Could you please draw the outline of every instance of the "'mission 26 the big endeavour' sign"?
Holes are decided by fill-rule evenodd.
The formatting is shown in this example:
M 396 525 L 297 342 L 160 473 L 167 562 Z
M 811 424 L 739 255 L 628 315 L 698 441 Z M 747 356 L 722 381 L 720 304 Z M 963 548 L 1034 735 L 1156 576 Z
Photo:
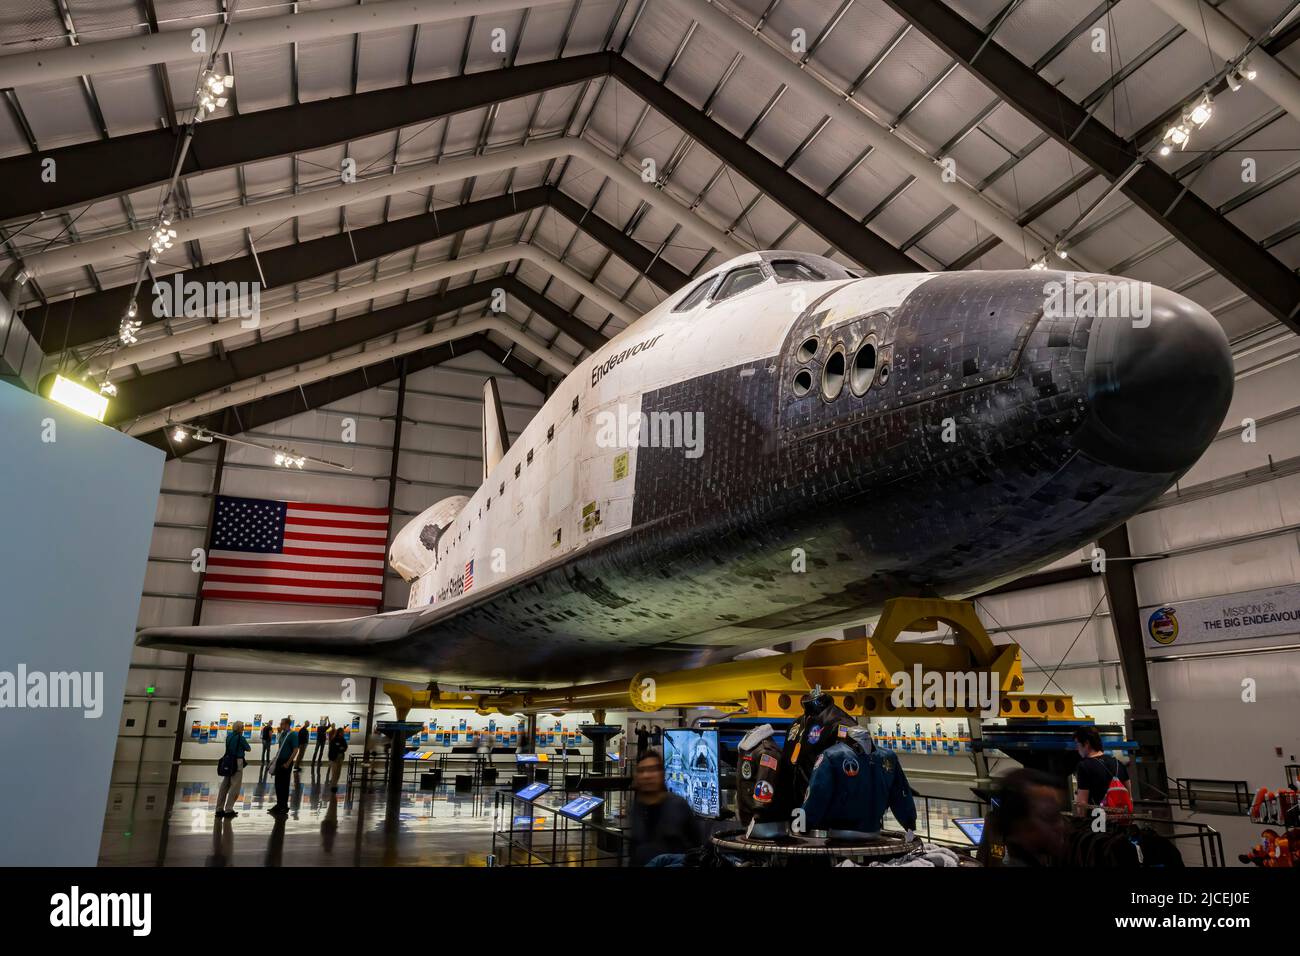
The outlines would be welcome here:
M 1300 584 L 1238 593 L 1143 608 L 1141 612 L 1145 643 L 1150 651 L 1182 645 L 1300 633 Z

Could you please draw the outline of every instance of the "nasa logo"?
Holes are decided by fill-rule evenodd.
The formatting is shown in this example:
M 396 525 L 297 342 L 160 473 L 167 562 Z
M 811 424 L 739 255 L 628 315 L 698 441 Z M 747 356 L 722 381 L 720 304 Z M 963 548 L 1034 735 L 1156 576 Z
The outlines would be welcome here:
M 1172 644 L 1176 639 L 1179 633 L 1179 625 L 1176 615 L 1176 610 L 1172 607 L 1161 607 L 1151 613 L 1148 622 L 1148 632 L 1154 641 L 1162 645 Z
M 809 729 L 807 735 L 807 741 L 810 746 L 815 745 L 819 739 L 823 728 L 819 725 L 815 725 Z
M 846 776 L 852 778 L 858 776 L 860 769 L 856 760 L 852 758 L 847 758 L 843 765 L 843 771 Z
M 755 785 L 754 792 L 754 797 L 757 802 L 762 803 L 770 803 L 774 796 L 774 792 L 770 783 L 765 780 L 761 780 Z

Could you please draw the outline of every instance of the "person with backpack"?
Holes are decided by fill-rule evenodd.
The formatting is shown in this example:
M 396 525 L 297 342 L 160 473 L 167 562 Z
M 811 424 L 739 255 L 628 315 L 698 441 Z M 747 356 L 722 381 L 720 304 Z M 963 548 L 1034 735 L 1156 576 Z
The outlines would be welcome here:
M 225 752 L 218 762 L 217 773 L 223 778 L 218 794 L 216 818 L 237 816 L 234 805 L 240 793 L 243 770 L 247 762 L 243 755 L 251 751 L 251 746 L 243 735 L 244 723 L 237 720 L 233 724 L 225 739 Z
M 1080 760 L 1075 772 L 1077 787 L 1075 802 L 1077 813 L 1086 814 L 1089 807 L 1101 807 L 1114 816 L 1132 815 L 1133 803 L 1128 781 L 1129 775 L 1126 767 L 1117 758 L 1104 754 L 1100 735 L 1095 727 L 1080 727 L 1073 735 Z

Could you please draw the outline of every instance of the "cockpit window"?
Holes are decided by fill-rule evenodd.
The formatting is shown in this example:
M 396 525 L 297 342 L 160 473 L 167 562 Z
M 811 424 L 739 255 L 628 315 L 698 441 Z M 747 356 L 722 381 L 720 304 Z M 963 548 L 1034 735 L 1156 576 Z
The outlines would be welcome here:
M 713 297 L 713 302 L 718 302 L 738 294 L 760 284 L 765 278 L 762 268 L 758 266 L 750 266 L 734 270 L 727 274 L 720 285 L 718 293 Z
M 716 276 L 712 276 L 700 282 L 683 300 L 682 300 L 671 310 L 675 312 L 684 312 L 693 309 L 704 299 L 715 280 Z
M 793 281 L 824 281 L 827 277 L 820 272 L 799 261 L 793 260 L 773 260 L 771 265 L 778 282 Z

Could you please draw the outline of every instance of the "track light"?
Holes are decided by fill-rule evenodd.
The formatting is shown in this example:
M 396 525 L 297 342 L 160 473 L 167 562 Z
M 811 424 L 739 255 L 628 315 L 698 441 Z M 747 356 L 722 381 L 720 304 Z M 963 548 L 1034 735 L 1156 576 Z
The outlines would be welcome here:
M 194 119 L 199 122 L 219 108 L 224 108 L 229 100 L 224 94 L 234 85 L 234 77 L 229 74 L 218 74 L 210 69 L 202 74 L 199 88 L 196 92 L 198 103 Z
M 1179 121 L 1168 127 L 1165 131 L 1159 151 L 1160 156 L 1168 156 L 1175 148 L 1181 151 L 1185 149 L 1194 131 L 1203 128 L 1213 116 L 1213 99 L 1207 91 L 1195 102 L 1183 111 Z
M 106 380 L 99 385 L 100 394 L 110 397 L 116 396 L 118 389 L 110 380 Z
M 1213 101 L 1209 94 L 1205 93 L 1198 102 L 1193 105 L 1186 115 L 1188 121 L 1199 129 L 1208 123 L 1213 114 Z
M 156 263 L 160 255 L 165 251 L 172 248 L 178 235 L 177 231 L 171 227 L 171 220 L 164 215 L 157 227 L 150 233 L 150 254 L 149 259 L 150 263 Z
M 172 437 L 175 442 L 182 442 L 186 440 L 188 436 L 184 428 L 180 426 L 177 426 L 174 431 Z
M 1030 270 L 1035 271 L 1044 271 L 1047 267 L 1044 257 L 1039 259 L 1034 261 L 1029 267 Z
M 136 334 L 142 326 L 142 321 L 137 319 L 137 308 L 133 301 L 126 310 L 120 323 L 118 335 L 119 340 L 122 345 L 134 345 L 138 340 Z
M 297 468 L 301 470 L 305 466 L 306 458 L 298 455 L 276 451 L 274 458 L 275 465 L 287 468 Z

